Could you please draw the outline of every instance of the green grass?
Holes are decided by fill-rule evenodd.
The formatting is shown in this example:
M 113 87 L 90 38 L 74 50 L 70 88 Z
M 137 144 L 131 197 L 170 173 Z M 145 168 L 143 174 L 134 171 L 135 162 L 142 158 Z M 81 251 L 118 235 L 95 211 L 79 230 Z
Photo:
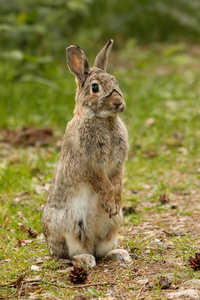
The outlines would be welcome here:
M 154 215 L 161 217 L 155 225 L 160 229 L 164 228 L 162 217 L 168 214 L 169 218 L 184 217 L 192 218 L 199 214 L 199 207 L 194 212 L 193 205 L 198 205 L 199 197 L 200 161 L 199 156 L 200 140 L 199 117 L 200 119 L 199 60 L 200 49 L 196 46 L 188 48 L 185 44 L 175 45 L 155 45 L 144 47 L 134 46 L 134 42 L 128 42 L 125 48 L 111 54 L 109 71 L 117 77 L 128 107 L 122 117 L 128 129 L 130 148 L 124 179 L 123 200 L 132 205 L 136 205 L 136 213 L 126 216 L 124 222 L 122 234 L 131 226 L 138 228 Z M 81 290 L 71 288 L 56 288 L 52 282 L 62 274 L 55 270 L 56 263 L 45 258 L 49 254 L 45 242 L 35 239 L 30 245 L 19 247 L 17 245 L 20 239 L 28 240 L 27 234 L 19 228 L 18 223 L 23 223 L 25 227 L 32 227 L 41 233 L 41 209 L 45 196 L 45 192 L 37 193 L 36 187 L 50 182 L 53 173 L 59 156 L 59 150 L 52 144 L 46 148 L 17 148 L 3 144 L 0 150 L 2 159 L 0 163 L 0 231 L 2 238 L 0 244 L 1 282 L 5 285 L 25 275 L 29 276 L 38 275 L 30 270 L 30 266 L 35 264 L 37 258 L 45 259 L 43 265 L 38 272 L 43 278 L 42 286 L 45 291 L 49 291 L 59 298 L 72 297 L 80 294 Z M 53 61 L 39 64 L 28 59 L 18 60 L 9 59 L 1 61 L 0 76 L 0 128 L 16 129 L 30 124 L 39 128 L 48 126 L 52 128 L 56 134 L 62 135 L 67 122 L 71 119 L 74 106 L 75 85 L 73 77 L 67 69 L 65 61 Z M 153 237 L 145 237 L 141 232 L 136 235 L 129 234 L 120 245 L 139 255 L 140 269 L 144 268 L 146 263 L 152 262 L 160 263 L 164 260 L 168 261 L 181 259 L 183 263 L 172 268 L 174 274 L 174 282 L 191 278 L 200 278 L 199 272 L 195 272 L 185 266 L 190 256 L 194 256 L 199 248 L 200 241 L 198 235 L 172 236 L 167 237 L 168 241 L 174 243 L 175 249 L 168 250 L 161 242 L 156 244 Z M 105 297 L 107 290 L 107 286 L 95 287 L 84 290 L 85 297 Z M 132 283 L 132 270 L 128 270 L 121 274 L 118 284 L 123 287 L 124 278 Z M 164 193 L 169 195 L 170 205 L 160 205 L 159 196 Z M 160 296 L 162 292 L 158 284 L 152 290 L 152 297 Z M 93 280 L 104 282 L 94 270 Z M 172 203 L 179 203 L 176 209 L 171 208 Z M 68 270 L 63 280 L 67 284 Z M 8 288 L 8 295 L 16 290 Z M 1 295 L 6 296 L 5 287 Z
M 19 62 L 15 61 L 2 62 L 1 65 L 0 77 L 3 84 L 0 90 L 1 104 L 1 119 L 0 123 L 1 127 L 7 127 L 11 128 L 20 127 L 29 124 L 37 126 L 60 126 L 64 127 L 66 123 L 70 118 L 74 105 L 75 84 L 73 79 L 67 71 L 65 60 L 62 65 L 57 66 L 55 62 L 42 65 L 38 65 L 35 63 L 27 62 L 25 59 Z

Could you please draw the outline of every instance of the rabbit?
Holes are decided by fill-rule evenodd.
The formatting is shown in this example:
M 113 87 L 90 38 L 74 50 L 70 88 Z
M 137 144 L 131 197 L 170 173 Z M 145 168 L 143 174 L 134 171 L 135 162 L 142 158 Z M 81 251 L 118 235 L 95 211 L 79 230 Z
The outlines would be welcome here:
M 127 156 L 128 144 L 128 136 L 126 128 L 119 116 L 125 109 L 125 102 L 117 81 L 114 77 L 106 72 L 108 57 L 114 41 L 110 39 L 96 57 L 93 68 L 89 68 L 88 61 L 84 53 L 79 46 L 71 45 L 66 50 L 66 58 L 69 69 L 75 77 L 77 88 L 75 100 L 76 101 L 73 118 L 68 124 L 63 138 L 60 157 L 47 196 L 42 216 L 42 227 L 51 256 L 56 259 L 69 259 L 76 264 L 84 264 L 91 267 L 95 266 L 96 262 L 95 258 L 101 258 L 107 255 L 119 260 L 130 261 L 130 257 L 127 251 L 122 249 L 117 249 L 117 236 L 122 220 L 121 199 L 123 168 Z

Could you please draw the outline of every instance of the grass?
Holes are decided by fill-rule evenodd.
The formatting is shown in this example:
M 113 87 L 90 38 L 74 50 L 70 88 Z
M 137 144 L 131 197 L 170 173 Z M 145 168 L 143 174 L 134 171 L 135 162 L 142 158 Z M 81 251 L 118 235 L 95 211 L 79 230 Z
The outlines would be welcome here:
M 34 289 L 29 284 L 25 293 L 27 297 L 35 293 L 37 299 L 44 299 L 45 295 L 57 299 L 74 299 L 80 295 L 90 299 L 114 295 L 120 299 L 122 295 L 127 299 L 138 296 L 139 290 L 145 299 L 165 299 L 166 293 L 161 287 L 157 278 L 168 273 L 172 274 L 172 285 L 176 286 L 192 278 L 200 279 L 200 271 L 193 271 L 188 265 L 188 259 L 200 250 L 199 225 L 199 199 L 200 161 L 199 157 L 200 139 L 199 119 L 200 115 L 199 64 L 200 47 L 196 46 L 188 47 L 184 44 L 170 45 L 154 45 L 146 47 L 135 46 L 130 40 L 124 49 L 111 53 L 109 71 L 117 77 L 128 107 L 122 117 L 129 132 L 130 149 L 124 179 L 123 206 L 132 205 L 136 206 L 135 213 L 127 214 L 124 218 L 124 223 L 119 236 L 119 245 L 137 256 L 132 265 L 124 267 L 121 263 L 104 260 L 99 262 L 96 268 L 88 272 L 90 285 L 82 288 L 71 285 L 68 278 L 69 270 L 49 259 L 47 247 L 43 239 L 29 237 L 19 226 L 20 222 L 27 228 L 31 227 L 41 233 L 41 213 L 45 195 L 44 184 L 50 182 L 59 154 L 59 149 L 55 144 L 55 140 L 47 147 L 15 147 L 11 144 L 2 141 L 0 151 L 2 159 L 0 163 L 0 230 L 2 238 L 0 244 L 0 257 L 1 275 L 0 298 L 17 298 L 23 289 L 21 284 L 12 288 L 9 284 L 20 278 L 34 278 L 39 274 L 40 280 Z M 36 63 L 24 58 L 23 60 L 1 60 L 0 76 L 1 80 L 0 95 L 0 126 L 11 130 L 29 125 L 40 127 L 52 127 L 56 135 L 63 135 L 66 124 L 71 118 L 74 105 L 75 84 L 74 79 L 67 69 L 64 61 L 55 61 Z M 142 278 L 147 278 L 150 288 L 142 290 L 138 281 Z M 165 193 L 169 199 L 169 203 L 161 204 L 158 197 Z M 31 270 L 31 265 L 38 265 L 38 271 Z M 32 241 L 27 244 L 20 244 L 19 240 Z

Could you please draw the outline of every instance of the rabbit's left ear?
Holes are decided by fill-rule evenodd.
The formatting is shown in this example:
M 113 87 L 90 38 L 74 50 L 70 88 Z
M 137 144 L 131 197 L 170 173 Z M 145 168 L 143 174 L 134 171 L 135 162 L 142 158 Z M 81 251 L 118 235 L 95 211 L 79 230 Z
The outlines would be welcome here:
M 81 48 L 75 45 L 70 45 L 66 50 L 66 57 L 68 66 L 70 70 L 73 74 L 78 80 L 78 81 L 82 83 L 85 79 L 89 72 L 89 68 L 88 61 L 84 53 L 81 49 Z
M 103 48 L 98 54 L 96 57 L 94 64 L 94 68 L 95 67 L 102 69 L 104 71 L 106 71 L 107 65 L 109 54 L 113 44 L 113 40 L 111 40 L 113 39 L 109 40 Z

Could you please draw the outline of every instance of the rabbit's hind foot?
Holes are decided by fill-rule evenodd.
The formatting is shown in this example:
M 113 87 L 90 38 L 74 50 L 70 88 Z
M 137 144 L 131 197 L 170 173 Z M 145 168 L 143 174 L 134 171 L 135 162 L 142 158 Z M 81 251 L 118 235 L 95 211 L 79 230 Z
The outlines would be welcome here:
M 96 261 L 94 256 L 90 254 L 77 254 L 79 255 L 74 255 L 71 259 L 72 264 L 76 266 L 78 266 L 83 265 L 87 267 L 92 268 L 96 266 Z
M 123 261 L 127 263 L 132 261 L 127 251 L 123 249 L 114 249 L 116 250 L 112 250 L 107 253 L 106 257 L 116 260 L 118 260 Z
M 48 238 L 47 241 L 48 246 L 50 254 L 55 260 L 63 259 L 67 259 L 69 256 L 69 250 L 67 246 L 65 241 L 64 240 L 60 241 L 55 240 L 57 241 L 55 243 L 54 238 Z

